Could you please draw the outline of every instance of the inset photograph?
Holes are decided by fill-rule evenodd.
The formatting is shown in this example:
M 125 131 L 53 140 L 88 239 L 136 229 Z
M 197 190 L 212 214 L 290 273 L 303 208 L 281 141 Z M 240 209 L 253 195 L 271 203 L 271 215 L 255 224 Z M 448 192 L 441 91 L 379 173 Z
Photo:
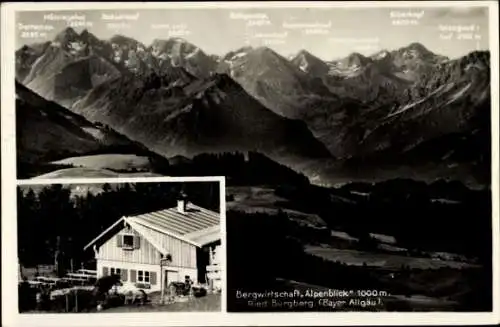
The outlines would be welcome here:
M 220 311 L 222 285 L 221 275 L 220 182 L 153 182 L 111 183 L 18 185 L 18 255 L 19 277 L 19 313 L 114 312 L 163 311 L 187 312 L 198 311 Z

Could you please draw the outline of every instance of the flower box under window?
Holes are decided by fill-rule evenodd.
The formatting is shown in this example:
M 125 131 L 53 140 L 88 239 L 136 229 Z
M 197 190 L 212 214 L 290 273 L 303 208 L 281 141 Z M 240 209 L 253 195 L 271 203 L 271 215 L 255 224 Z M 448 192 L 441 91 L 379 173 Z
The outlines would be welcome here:
M 140 289 L 151 289 L 151 284 L 141 283 L 136 283 L 135 286 Z

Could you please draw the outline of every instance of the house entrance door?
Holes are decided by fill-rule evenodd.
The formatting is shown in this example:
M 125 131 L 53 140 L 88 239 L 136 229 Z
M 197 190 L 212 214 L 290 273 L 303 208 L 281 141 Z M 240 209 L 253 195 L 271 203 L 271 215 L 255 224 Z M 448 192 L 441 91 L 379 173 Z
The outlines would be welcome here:
M 164 272 L 164 286 L 167 291 L 171 282 L 175 282 L 178 281 L 178 271 L 166 270 Z
M 173 282 L 177 281 L 178 276 L 178 272 L 169 270 L 164 270 L 163 272 L 164 278 L 163 282 L 164 294 L 166 294 L 169 299 L 173 299 L 176 295 L 176 288 L 175 286 L 171 287 L 173 285 L 169 285 Z

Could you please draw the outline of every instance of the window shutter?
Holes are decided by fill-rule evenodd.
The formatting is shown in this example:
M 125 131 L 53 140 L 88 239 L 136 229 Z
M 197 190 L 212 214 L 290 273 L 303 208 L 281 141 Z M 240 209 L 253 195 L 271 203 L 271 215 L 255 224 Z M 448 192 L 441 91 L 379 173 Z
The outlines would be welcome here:
M 151 285 L 156 285 L 156 272 L 150 272 L 150 281 Z
M 140 249 L 140 237 L 138 236 L 134 236 L 134 249 Z
M 126 280 L 127 282 L 128 273 L 127 269 L 122 269 L 121 272 L 121 280 L 125 282 Z
M 137 271 L 135 270 L 130 270 L 130 282 L 134 282 L 132 283 L 136 282 L 136 275 Z
M 123 245 L 123 239 L 122 235 L 116 235 L 116 241 L 117 247 L 122 247 Z
M 108 274 L 108 267 L 103 267 L 102 270 L 103 268 L 102 272 L 103 270 L 103 276 L 107 276 Z

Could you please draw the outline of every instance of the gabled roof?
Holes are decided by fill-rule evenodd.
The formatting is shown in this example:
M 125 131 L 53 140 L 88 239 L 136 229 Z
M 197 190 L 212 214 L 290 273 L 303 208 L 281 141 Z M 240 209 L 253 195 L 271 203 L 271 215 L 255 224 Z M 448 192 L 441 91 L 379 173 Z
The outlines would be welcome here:
M 186 207 L 186 213 L 184 214 L 178 212 L 177 208 L 171 208 L 139 215 L 126 217 L 128 221 L 135 222 L 158 230 L 167 234 L 175 234 L 180 236 L 208 228 L 220 224 L 220 218 L 219 214 L 214 212 L 189 203 Z
M 100 239 L 110 232 L 117 226 L 118 226 L 120 222 L 124 221 L 125 217 L 122 217 L 109 227 L 100 234 L 84 247 L 84 250 L 86 250 Z
M 193 242 L 194 243 L 199 244 L 199 246 L 203 246 L 216 241 L 220 240 L 220 225 L 214 225 L 203 230 L 195 231 L 191 233 L 184 235 L 183 237 Z
M 143 237 L 154 247 L 161 253 L 165 255 L 169 253 L 169 251 L 161 246 L 157 241 L 156 243 L 156 239 L 153 234 L 155 232 L 148 228 L 138 224 L 131 222 L 129 222 L 130 226 Z
M 210 210 L 188 203 L 186 207 L 185 213 L 179 213 L 176 207 L 129 217 L 123 217 L 98 236 L 83 248 L 85 250 L 94 244 L 107 233 L 117 226 L 120 221 L 124 221 L 143 236 L 162 253 L 167 253 L 166 249 L 157 246 L 151 233 L 154 231 L 169 235 L 194 245 L 200 247 L 220 239 L 220 215 Z

